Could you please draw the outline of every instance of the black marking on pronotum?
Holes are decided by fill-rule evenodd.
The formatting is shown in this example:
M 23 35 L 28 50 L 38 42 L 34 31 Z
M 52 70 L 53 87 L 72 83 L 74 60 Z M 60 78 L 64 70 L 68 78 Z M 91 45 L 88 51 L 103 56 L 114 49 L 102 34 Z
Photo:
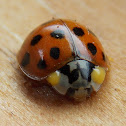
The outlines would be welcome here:
M 62 73 L 68 77 L 69 81 L 70 85 L 71 84 L 77 80 L 79 76 L 79 73 L 77 69 L 74 69 L 71 73 L 70 70 L 70 66 L 69 65 L 65 65 L 65 66 L 59 69 L 61 73 Z
M 94 64 L 90 62 L 88 62 L 89 64 L 88 63 L 89 72 L 89 76 L 93 70 L 94 67 L 95 69 L 95 64 Z
M 35 45 L 41 40 L 42 36 L 40 35 L 36 35 L 31 41 L 31 45 L 34 46 Z
M 41 69 L 45 69 L 47 66 L 45 60 L 40 59 L 37 65 L 38 68 Z
M 71 84 L 76 81 L 79 77 L 79 73 L 77 69 L 75 69 L 69 74 L 68 79 L 69 77 L 69 83 Z
M 91 82 L 91 74 L 88 78 L 88 82 Z
M 50 49 L 50 56 L 54 59 L 58 59 L 60 55 L 60 49 L 56 47 L 54 47 Z
M 22 66 L 24 67 L 30 63 L 30 54 L 27 52 L 26 52 L 22 60 L 21 65 Z
M 97 53 L 97 49 L 93 43 L 88 43 L 87 46 L 90 51 L 92 54 L 93 55 L 95 55 Z
M 73 31 L 75 34 L 75 35 L 79 36 L 83 36 L 85 34 L 82 28 L 76 27 L 75 28 L 74 26 Z
M 64 38 L 64 31 L 62 30 L 56 30 L 52 32 L 51 31 L 51 35 L 50 33 L 51 37 L 57 38 L 55 39 L 60 39 Z
M 63 66 L 63 67 L 59 69 L 61 73 L 62 73 L 67 76 L 69 76 L 70 72 L 70 66 L 68 65 L 67 65 Z

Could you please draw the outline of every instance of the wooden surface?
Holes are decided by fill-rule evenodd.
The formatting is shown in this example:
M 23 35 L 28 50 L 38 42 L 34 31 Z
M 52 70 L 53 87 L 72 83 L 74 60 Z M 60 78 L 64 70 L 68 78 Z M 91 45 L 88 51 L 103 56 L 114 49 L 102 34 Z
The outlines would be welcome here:
M 0 126 L 68 126 L 125 126 L 126 124 L 126 0 L 59 0 L 0 0 Z M 85 25 L 91 29 L 97 35 L 106 51 L 107 55 L 111 58 L 110 62 L 111 66 L 110 65 L 111 70 L 108 75 L 107 79 L 99 92 L 95 95 L 89 99 L 81 103 L 76 103 L 65 98 L 60 96 L 47 85 L 40 85 L 36 82 L 30 80 L 22 74 L 20 70 L 16 59 L 16 55 L 28 33 L 32 31 L 35 27 L 53 18 L 62 18 L 76 20 L 80 23 Z

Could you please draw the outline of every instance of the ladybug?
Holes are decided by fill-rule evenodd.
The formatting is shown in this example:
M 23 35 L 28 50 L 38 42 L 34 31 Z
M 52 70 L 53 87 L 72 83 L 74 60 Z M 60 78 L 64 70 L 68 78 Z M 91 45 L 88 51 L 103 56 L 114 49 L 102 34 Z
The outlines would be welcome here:
M 105 54 L 102 46 L 100 42 L 94 33 L 90 30 L 74 21 L 57 19 L 56 20 L 52 20 L 39 26 L 34 30 L 30 33 L 24 42 L 19 52 L 17 58 L 21 69 L 30 79 L 41 81 L 45 80 L 49 84 L 58 92 L 63 95 L 65 95 L 71 98 L 78 99 L 89 97 L 93 92 L 97 92 L 101 86 L 105 78 L 108 67 L 107 58 Z

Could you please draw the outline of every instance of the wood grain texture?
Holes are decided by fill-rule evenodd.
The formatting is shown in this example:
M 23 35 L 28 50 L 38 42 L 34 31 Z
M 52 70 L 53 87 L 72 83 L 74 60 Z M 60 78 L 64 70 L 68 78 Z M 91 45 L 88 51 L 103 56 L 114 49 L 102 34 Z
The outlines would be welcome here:
M 126 126 L 126 38 L 126 0 L 67 0 L 4 0 L 0 0 L 0 125 L 3 126 L 50 126 L 97 126 L 101 125 L 106 126 Z M 59 95 L 47 85 L 42 85 L 25 77 L 20 70 L 16 59 L 16 55 L 22 44 L 25 38 L 35 27 L 53 18 L 62 18 L 76 20 L 80 23 L 86 25 L 97 35 L 101 42 L 108 56 L 112 58 L 110 67 L 111 69 L 104 84 L 99 92 L 95 95 L 89 99 L 81 103 L 75 103 Z

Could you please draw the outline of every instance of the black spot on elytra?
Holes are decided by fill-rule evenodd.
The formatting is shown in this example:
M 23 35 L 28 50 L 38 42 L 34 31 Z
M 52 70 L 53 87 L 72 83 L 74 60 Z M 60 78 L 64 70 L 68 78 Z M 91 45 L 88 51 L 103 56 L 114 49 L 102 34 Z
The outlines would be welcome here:
M 93 55 L 95 55 L 97 53 L 97 49 L 93 43 L 88 43 L 87 46 L 90 51 L 92 54 Z
M 60 54 L 60 49 L 56 47 L 54 47 L 50 49 L 50 56 L 54 59 L 58 59 Z
M 27 52 L 26 52 L 22 60 L 21 65 L 22 66 L 24 67 L 30 63 L 30 54 Z
M 75 34 L 75 35 L 79 36 L 83 36 L 85 34 L 83 30 L 81 28 L 75 27 L 74 26 L 73 31 Z
M 40 59 L 37 65 L 38 68 L 41 69 L 45 69 L 47 66 L 45 60 Z
M 53 31 L 50 35 L 51 35 L 51 37 L 58 39 L 60 39 L 64 38 L 64 31 L 62 30 L 57 30 Z
M 102 55 L 104 62 L 106 60 L 105 57 L 104 53 L 102 51 Z
M 41 40 L 42 36 L 40 35 L 36 35 L 31 41 L 31 45 L 34 46 L 35 45 Z
M 90 33 L 94 36 L 96 37 L 96 35 L 89 29 L 88 28 L 89 33 Z

